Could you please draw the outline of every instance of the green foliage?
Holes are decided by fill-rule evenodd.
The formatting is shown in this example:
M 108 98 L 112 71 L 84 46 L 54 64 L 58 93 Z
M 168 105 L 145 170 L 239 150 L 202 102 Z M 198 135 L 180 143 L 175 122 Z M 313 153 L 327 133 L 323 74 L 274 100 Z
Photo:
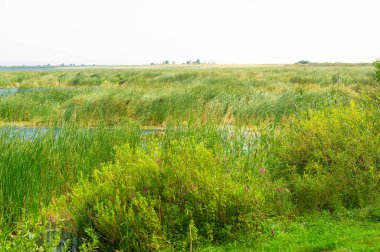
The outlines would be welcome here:
M 247 184 L 239 179 L 239 165 L 227 167 L 226 160 L 217 156 L 203 145 L 192 142 L 175 141 L 165 148 L 160 147 L 156 144 L 150 144 L 144 148 L 131 149 L 128 145 L 116 148 L 116 160 L 113 164 L 109 164 L 94 172 L 90 182 L 84 182 L 75 187 L 70 197 L 63 201 L 67 205 L 61 209 L 66 209 L 74 221 L 78 234 L 83 234 L 86 228 L 93 228 L 103 240 L 117 248 L 128 250 L 151 250 L 169 248 L 185 249 L 190 247 L 190 243 L 194 247 L 201 242 L 219 242 L 229 240 L 234 237 L 237 231 L 244 230 L 257 231 L 259 222 L 263 217 L 264 211 L 262 207 L 265 198 L 261 193 L 260 186 L 256 183 Z
M 269 161 L 272 165 L 272 172 L 276 178 L 285 178 L 291 191 L 294 203 L 302 210 L 335 209 L 342 207 L 358 207 L 363 206 L 378 199 L 380 184 L 380 123 L 379 116 L 376 110 L 370 108 L 362 109 L 352 103 L 350 107 L 338 107 L 316 112 L 311 112 L 309 118 L 295 120 L 289 130 L 284 132 L 273 149 L 274 155 Z
M 99 238 L 95 231 L 93 229 L 89 228 L 88 228 L 84 230 L 85 233 L 88 238 L 84 238 L 80 247 L 80 251 L 87 252 L 98 251 L 100 244 Z
M 373 64 L 375 67 L 376 68 L 375 77 L 378 83 L 379 82 L 380 84 L 380 61 L 378 60 L 373 63 Z
M 51 251 L 56 248 L 60 241 L 60 232 L 56 232 L 55 227 L 52 227 L 51 224 L 32 221 L 27 219 L 23 219 L 23 220 L 19 222 L 10 230 L 0 229 L 0 247 L 1 251 Z M 0 219 L 0 227 L 3 224 Z

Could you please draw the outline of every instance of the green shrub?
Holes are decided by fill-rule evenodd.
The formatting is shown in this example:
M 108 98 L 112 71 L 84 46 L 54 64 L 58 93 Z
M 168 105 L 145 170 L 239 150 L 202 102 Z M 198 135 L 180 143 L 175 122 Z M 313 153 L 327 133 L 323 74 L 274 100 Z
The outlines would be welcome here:
M 373 108 L 360 109 L 352 103 L 349 107 L 330 108 L 317 112 L 312 112 L 309 118 L 296 120 L 289 130 L 280 136 L 273 150 L 273 156 L 271 162 L 272 172 L 276 178 L 285 178 L 295 203 L 302 210 L 335 209 L 342 207 L 361 207 L 379 198 L 380 174 L 380 122 L 378 113 Z
M 373 64 L 376 68 L 375 76 L 376 80 L 380 83 L 380 60 L 378 60 L 373 63 Z
M 72 194 L 62 201 L 64 206 L 59 206 L 55 209 L 65 214 L 69 213 L 69 218 L 79 236 L 86 236 L 85 230 L 91 228 L 96 231 L 103 242 L 115 249 L 136 250 L 152 250 L 170 248 L 184 249 L 196 246 L 201 243 L 211 243 L 230 240 L 241 230 L 251 230 L 254 234 L 258 227 L 258 223 L 262 219 L 264 198 L 258 183 L 247 184 L 239 180 L 239 165 L 227 167 L 226 159 L 218 156 L 201 144 L 189 141 L 175 141 L 164 148 L 156 144 L 149 144 L 144 148 L 131 149 L 128 145 L 116 148 L 116 161 L 112 164 L 105 165 L 100 169 L 94 172 L 91 181 L 83 182 L 74 188 Z
M 52 227 L 50 224 L 27 220 L 28 219 L 24 219 L 19 222 L 11 229 L 4 229 L 0 228 L 0 250 L 3 251 L 54 251 L 60 241 L 60 233 L 54 231 L 56 227 Z M 0 219 L 0 227 L 3 227 L 5 220 Z

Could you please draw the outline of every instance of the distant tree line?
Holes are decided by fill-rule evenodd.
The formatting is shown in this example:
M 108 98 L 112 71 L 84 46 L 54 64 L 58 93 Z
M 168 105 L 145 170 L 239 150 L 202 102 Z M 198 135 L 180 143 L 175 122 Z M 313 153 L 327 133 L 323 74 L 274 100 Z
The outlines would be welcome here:
M 307 60 L 298 60 L 300 61 L 296 62 L 296 64 L 310 64 L 313 63 Z
M 188 61 L 181 63 L 184 64 L 190 65 L 195 64 L 216 64 L 213 62 L 209 63 L 201 62 L 201 61 L 199 58 L 195 60 L 186 60 Z M 150 65 L 163 64 L 163 65 L 176 64 L 176 62 L 174 61 L 165 60 L 161 63 L 158 63 L 154 62 L 150 63 Z

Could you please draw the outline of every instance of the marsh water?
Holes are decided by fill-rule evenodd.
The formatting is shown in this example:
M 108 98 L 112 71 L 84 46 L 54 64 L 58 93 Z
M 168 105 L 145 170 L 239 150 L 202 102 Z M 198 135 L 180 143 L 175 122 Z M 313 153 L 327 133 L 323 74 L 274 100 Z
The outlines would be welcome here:
M 18 88 L 0 88 L 0 96 L 13 94 L 18 93 L 16 92 L 20 89 Z
M 44 87 L 34 87 L 30 88 L 0 88 L 0 96 L 13 95 L 11 94 L 22 93 L 28 93 L 34 91 L 43 91 L 48 89 L 50 88 Z M 56 88 L 70 88 L 68 87 L 53 87 Z
M 57 89 L 60 90 L 75 89 L 79 87 L 69 86 L 60 86 L 58 87 L 32 87 L 28 88 L 24 87 L 18 88 L 0 88 L 0 97 L 3 96 L 11 95 L 19 93 L 27 93 L 35 91 L 44 91 Z M 98 86 L 93 86 L 89 87 L 86 88 L 93 90 L 99 88 Z
M 63 129 L 61 128 L 57 128 L 37 127 L 0 127 L 0 135 L 4 134 L 11 138 L 16 137 L 24 139 L 32 139 L 36 137 L 45 135 L 48 133 L 53 132 L 54 136 L 59 136 Z M 152 128 L 150 129 L 141 129 L 140 131 L 141 135 L 143 135 L 159 133 L 163 132 L 164 130 L 160 128 Z M 82 129 L 85 130 L 87 129 Z

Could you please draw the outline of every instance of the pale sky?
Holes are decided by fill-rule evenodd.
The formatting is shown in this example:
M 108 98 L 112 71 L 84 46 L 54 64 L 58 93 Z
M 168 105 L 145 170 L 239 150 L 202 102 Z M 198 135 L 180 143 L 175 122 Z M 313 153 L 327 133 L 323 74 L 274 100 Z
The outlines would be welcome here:
M 371 62 L 380 56 L 380 0 L 205 0 L 59 0 L 0 0 L 0 65 L 43 64 L 130 64 L 146 64 L 168 60 L 180 63 L 190 59 L 194 60 L 198 58 L 206 62 L 227 63 L 293 63 L 302 59 L 317 62 Z

